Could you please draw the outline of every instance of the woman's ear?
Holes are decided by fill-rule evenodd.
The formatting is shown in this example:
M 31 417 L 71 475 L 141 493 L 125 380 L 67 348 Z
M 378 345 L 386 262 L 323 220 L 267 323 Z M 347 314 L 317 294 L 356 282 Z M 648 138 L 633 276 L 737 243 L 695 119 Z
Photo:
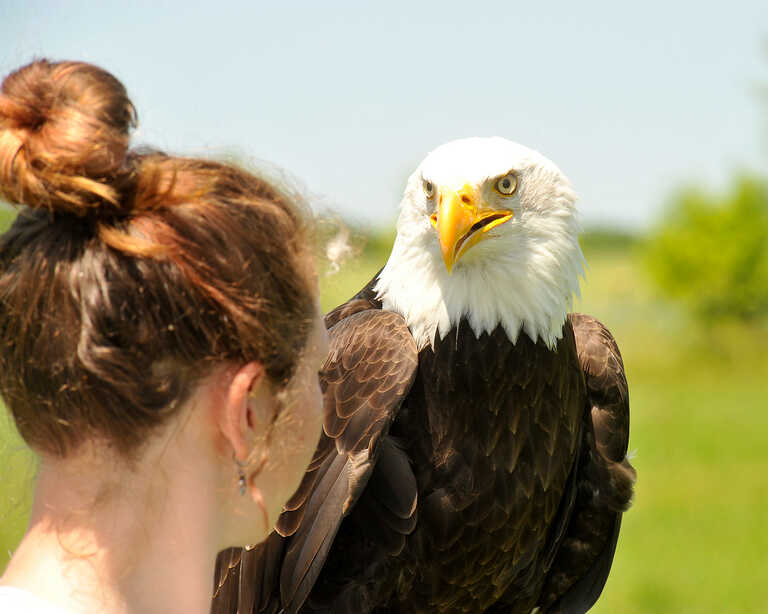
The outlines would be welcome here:
M 228 385 L 224 397 L 224 406 L 219 413 L 220 429 L 224 436 L 228 440 L 234 451 L 236 459 L 242 462 L 246 462 L 253 451 L 258 436 L 257 415 L 263 413 L 263 405 L 270 402 L 271 396 L 268 383 L 263 366 L 257 362 L 250 362 L 238 369 Z

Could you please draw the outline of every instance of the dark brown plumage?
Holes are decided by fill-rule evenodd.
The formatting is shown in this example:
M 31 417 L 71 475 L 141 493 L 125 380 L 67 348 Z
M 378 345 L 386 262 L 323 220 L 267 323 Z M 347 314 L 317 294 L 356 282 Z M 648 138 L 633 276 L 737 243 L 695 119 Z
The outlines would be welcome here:
M 631 501 L 634 472 L 626 459 L 629 429 L 628 391 L 622 361 L 614 340 L 600 322 L 587 316 L 571 314 L 554 351 L 522 334 L 513 345 L 501 326 L 477 338 L 465 321 L 419 353 L 401 316 L 383 310 L 373 294 L 373 281 L 355 297 L 326 316 L 332 348 L 321 375 L 325 401 L 325 433 L 304 480 L 268 541 L 251 550 L 226 550 L 218 558 L 213 613 L 290 612 L 378 613 L 389 612 L 498 612 L 527 614 L 536 606 L 543 613 L 584 613 L 599 596 L 611 566 L 622 514 Z

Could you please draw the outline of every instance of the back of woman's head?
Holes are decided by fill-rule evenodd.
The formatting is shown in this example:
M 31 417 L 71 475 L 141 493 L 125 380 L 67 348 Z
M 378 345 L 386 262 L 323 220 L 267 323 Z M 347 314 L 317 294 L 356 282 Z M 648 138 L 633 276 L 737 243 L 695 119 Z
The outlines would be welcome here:
M 136 118 L 122 83 L 98 67 L 82 63 L 39 60 L 7 76 L 0 92 L 0 197 L 23 206 L 12 228 L 0 238 L 0 389 L 23 437 L 35 450 L 63 457 L 87 439 L 100 439 L 127 456 L 185 401 L 196 380 L 217 364 L 259 361 L 278 387 L 290 379 L 307 338 L 315 311 L 315 292 L 303 213 L 296 203 L 267 182 L 234 167 L 210 161 L 129 151 L 129 131 Z

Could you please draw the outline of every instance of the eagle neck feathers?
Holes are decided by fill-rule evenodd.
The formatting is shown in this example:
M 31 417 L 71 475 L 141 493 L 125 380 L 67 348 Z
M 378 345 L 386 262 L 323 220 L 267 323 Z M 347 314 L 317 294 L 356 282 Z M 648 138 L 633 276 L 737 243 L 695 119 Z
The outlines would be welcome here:
M 575 216 L 550 219 L 550 226 L 518 234 L 503 253 L 474 259 L 448 273 L 441 260 L 436 240 L 431 237 L 410 237 L 405 224 L 399 224 L 398 233 L 389 260 L 380 273 L 374 288 L 383 308 L 400 314 L 405 319 L 419 350 L 434 344 L 438 334 L 441 340 L 464 319 L 478 338 L 484 333 L 490 333 L 500 325 L 514 344 L 522 331 L 535 343 L 539 338 L 552 350 L 562 335 L 563 326 L 574 296 L 579 296 L 579 277 L 584 275 L 584 259 L 577 240 L 578 230 Z M 430 240 L 433 244 L 425 248 L 424 243 Z

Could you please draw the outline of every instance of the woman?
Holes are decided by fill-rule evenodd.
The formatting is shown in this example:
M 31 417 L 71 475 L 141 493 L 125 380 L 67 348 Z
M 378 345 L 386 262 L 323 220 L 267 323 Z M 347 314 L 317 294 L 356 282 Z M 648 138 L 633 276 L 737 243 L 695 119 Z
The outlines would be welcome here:
M 317 308 L 316 285 L 302 212 L 290 198 L 266 182 L 233 167 L 208 161 L 128 151 L 129 131 L 136 117 L 122 84 L 101 69 L 89 64 L 40 60 L 7 76 L 0 92 L 0 197 L 24 205 L 13 227 L 0 240 L 0 392 L 22 436 L 41 458 L 29 528 L 0 581 L 0 612 L 207 613 L 216 553 L 225 547 L 257 542 L 267 536 L 283 505 L 297 487 L 319 438 L 321 398 L 316 375 L 327 350 L 327 337 Z

